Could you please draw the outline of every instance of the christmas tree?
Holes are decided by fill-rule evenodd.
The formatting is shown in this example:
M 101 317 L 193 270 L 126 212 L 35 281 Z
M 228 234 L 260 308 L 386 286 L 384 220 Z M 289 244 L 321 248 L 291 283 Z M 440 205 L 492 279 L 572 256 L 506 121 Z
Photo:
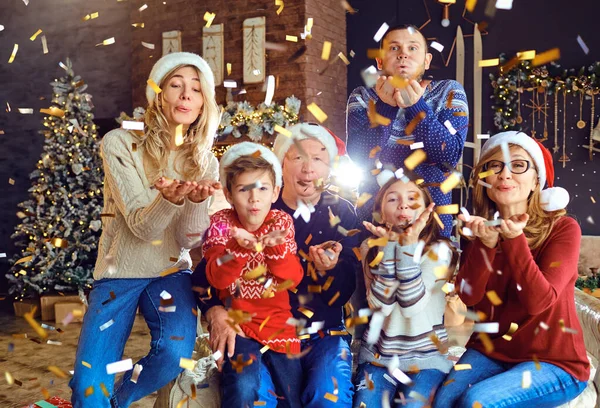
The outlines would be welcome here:
M 91 288 L 93 270 L 96 258 L 101 225 L 103 173 L 96 127 L 93 122 L 91 95 L 85 93 L 87 86 L 73 71 L 71 62 L 68 58 L 65 64 L 59 63 L 66 72 L 65 76 L 52 82 L 53 94 L 51 107 L 40 111 L 45 114 L 43 124 L 47 129 L 41 132 L 45 137 L 44 150 L 35 170 L 29 175 L 32 182 L 29 199 L 19 204 L 20 210 L 17 214 L 21 220 L 12 236 L 17 247 L 23 248 L 21 254 L 12 259 L 13 265 L 6 276 L 11 283 L 10 293 L 18 300 L 31 295 L 62 291 L 81 291 Z

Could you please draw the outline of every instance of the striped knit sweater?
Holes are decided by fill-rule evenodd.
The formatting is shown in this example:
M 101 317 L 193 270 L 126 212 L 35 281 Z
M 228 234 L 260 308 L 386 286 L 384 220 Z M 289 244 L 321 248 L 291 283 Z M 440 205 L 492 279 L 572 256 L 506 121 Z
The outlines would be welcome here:
M 101 144 L 101 151 L 105 173 L 104 188 L 104 204 L 103 213 L 109 215 L 102 218 L 102 231 L 94 274 L 96 280 L 104 278 L 150 278 L 159 277 L 161 272 L 174 268 L 181 270 L 190 269 L 192 265 L 189 249 L 200 244 L 200 239 L 209 224 L 208 209 L 211 200 L 208 199 L 201 203 L 193 203 L 186 198 L 182 204 L 176 205 L 167 200 L 155 189 L 151 189 L 152 184 L 146 177 L 143 164 L 143 145 L 134 150 L 134 144 L 139 144 L 139 139 L 128 131 L 121 129 L 115 129 L 105 135 Z M 168 163 L 164 176 L 174 179 L 184 179 L 184 176 L 175 171 L 175 164 L 180 158 L 177 151 L 172 151 L 169 156 Z M 209 166 L 200 179 L 218 180 L 218 162 L 212 154 L 208 153 L 211 158 Z
M 203 250 L 206 261 L 206 274 L 209 284 L 217 289 L 219 298 L 223 301 L 231 300 L 231 309 L 251 313 L 251 320 L 240 325 L 245 335 L 269 347 L 274 351 L 283 353 L 288 352 L 295 354 L 300 352 L 300 342 L 296 334 L 295 326 L 287 325 L 287 320 L 292 316 L 288 290 L 277 290 L 278 286 L 287 279 L 293 282 L 289 289 L 295 288 L 303 278 L 303 269 L 296 254 L 297 248 L 295 238 L 293 219 L 286 213 L 279 210 L 270 210 L 261 228 L 251 233 L 258 237 L 274 230 L 289 230 L 284 243 L 274 247 L 266 247 L 260 252 L 243 248 L 231 236 L 231 228 L 236 227 L 243 228 L 234 209 L 224 209 L 211 216 L 211 223 L 206 235 Z M 266 267 L 264 280 L 254 279 L 245 279 L 244 275 L 262 265 Z M 218 261 L 228 254 L 233 255 L 233 259 L 226 262 Z M 270 287 L 264 283 L 272 280 Z
M 375 344 L 366 344 L 370 328 L 364 333 L 358 363 L 369 362 L 386 366 L 394 356 L 398 356 L 401 370 L 406 371 L 416 366 L 421 370 L 434 368 L 447 374 L 452 366 L 446 355 L 440 353 L 430 337 L 434 333 L 441 342 L 447 342 L 447 335 L 443 322 L 446 301 L 444 292 L 440 291 L 445 281 L 436 281 L 435 266 L 448 266 L 449 260 L 434 261 L 424 254 L 420 265 L 414 263 L 413 257 L 417 244 L 401 246 L 396 242 L 390 242 L 383 249 L 384 254 L 383 259 L 375 268 L 370 267 L 366 258 L 369 249 L 366 239 L 361 246 L 367 296 L 370 308 L 374 310 L 379 309 L 385 318 L 380 335 Z
M 446 177 L 444 173 L 448 172 L 446 165 L 452 168 L 456 166 L 462 154 L 468 128 L 468 106 L 465 91 L 458 82 L 452 80 L 433 81 L 428 85 L 422 98 L 414 105 L 405 109 L 390 106 L 379 100 L 374 88 L 358 87 L 352 92 L 348 100 L 347 111 L 347 151 L 352 160 L 365 169 L 361 191 L 376 195 L 378 186 L 369 170 L 374 168 L 374 160 L 369 158 L 370 151 L 379 145 L 382 149 L 378 157 L 384 165 L 390 165 L 396 168 L 402 167 L 405 159 L 413 152 L 410 147 L 410 143 L 422 142 L 424 151 L 427 155 L 427 160 L 416 168 L 415 172 L 428 183 L 441 183 Z M 389 126 L 371 127 L 367 114 L 370 100 L 375 102 L 376 112 L 392 120 Z M 451 194 L 442 194 L 438 186 L 429 188 L 436 205 L 446 205 L 451 203 Z M 371 221 L 373 199 L 357 210 L 359 219 Z M 421 111 L 427 115 L 417 125 L 411 135 L 406 135 L 405 128 Z M 445 227 L 442 234 L 450 237 L 452 226 L 452 215 L 440 215 Z M 408 144 L 398 144 L 404 141 Z

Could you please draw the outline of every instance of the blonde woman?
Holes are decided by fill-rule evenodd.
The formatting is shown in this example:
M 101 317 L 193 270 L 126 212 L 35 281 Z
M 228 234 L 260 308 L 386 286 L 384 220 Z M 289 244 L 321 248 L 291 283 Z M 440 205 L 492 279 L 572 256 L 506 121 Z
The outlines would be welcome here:
M 146 92 L 148 102 L 143 135 L 117 128 L 103 138 L 101 150 L 105 169 L 103 230 L 100 240 L 98 257 L 94 273 L 95 282 L 89 297 L 89 309 L 85 316 L 77 350 L 74 376 L 71 381 L 73 407 L 125 407 L 160 388 L 178 375 L 180 358 L 190 358 L 193 350 L 196 326 L 195 301 L 191 288 L 191 259 L 188 250 L 200 244 L 199 239 L 208 226 L 209 197 L 222 186 L 218 182 L 218 164 L 210 149 L 219 121 L 219 112 L 215 101 L 214 78 L 209 66 L 200 56 L 190 53 L 174 53 L 163 57 L 154 65 Z M 123 350 L 130 333 L 138 306 L 148 325 L 151 335 L 150 352 L 129 369 L 125 363 L 112 365 L 124 359 Z M 126 371 L 118 386 L 114 386 L 115 372 Z
M 497 134 L 488 140 L 482 149 L 481 158 L 473 173 L 475 180 L 484 171 L 486 186 L 476 182 L 473 193 L 475 216 L 459 216 L 475 237 L 465 250 L 457 281 L 461 300 L 481 314 L 484 325 L 468 340 L 467 350 L 457 364 L 470 365 L 468 370 L 452 370 L 435 397 L 434 408 L 473 407 L 555 407 L 573 399 L 585 389 L 590 372 L 582 332 L 575 309 L 574 292 L 581 235 L 580 227 L 575 220 L 565 215 L 569 197 L 566 190 L 553 186 L 554 172 L 551 153 L 541 144 L 524 133 L 511 131 Z M 500 216 L 499 221 L 489 224 L 497 210 Z

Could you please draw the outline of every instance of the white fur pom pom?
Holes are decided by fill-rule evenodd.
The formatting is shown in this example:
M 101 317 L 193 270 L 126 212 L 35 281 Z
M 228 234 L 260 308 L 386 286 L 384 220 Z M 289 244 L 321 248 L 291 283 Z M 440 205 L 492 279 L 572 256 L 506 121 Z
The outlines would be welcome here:
M 541 201 L 543 209 L 548 212 L 560 210 L 566 208 L 569 202 L 570 198 L 569 194 L 565 188 L 559 187 L 555 187 L 542 190 L 541 195 Z

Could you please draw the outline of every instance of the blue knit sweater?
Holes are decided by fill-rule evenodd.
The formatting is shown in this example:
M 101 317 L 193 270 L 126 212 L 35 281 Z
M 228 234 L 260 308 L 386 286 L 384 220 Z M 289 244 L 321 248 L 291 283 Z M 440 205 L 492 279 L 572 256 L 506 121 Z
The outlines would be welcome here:
M 338 225 L 348 230 L 359 228 L 357 219 L 353 205 L 349 202 L 340 198 L 334 201 L 333 195 L 326 192 L 321 195 L 321 200 L 317 203 L 308 223 L 301 217 L 294 219 L 295 236 L 299 252 L 309 253 L 308 247 L 332 240 L 341 241 L 343 247 L 337 265 L 323 276 L 317 275 L 317 282 L 308 273 L 308 262 L 300 256 L 301 263 L 305 272 L 305 276 L 294 292 L 289 292 L 292 311 L 295 318 L 307 320 L 306 328 L 314 322 L 324 322 L 323 331 L 340 329 L 344 325 L 343 318 L 343 305 L 351 298 L 356 286 L 356 277 L 362 274 L 362 267 L 352 249 L 360 246 L 359 236 L 345 237 L 337 231 L 337 227 L 331 227 L 329 221 L 329 209 L 342 220 Z M 205 263 L 203 259 L 196 269 L 192 277 L 193 285 L 205 288 L 209 287 L 205 270 Z M 214 294 L 211 299 L 198 300 L 198 305 L 204 314 L 212 307 L 223 303 Z M 272 209 L 278 209 L 293 215 L 295 211 L 288 207 L 280 197 L 272 206 Z M 320 293 L 309 292 L 309 286 L 324 286 L 329 277 L 333 277 L 330 286 Z M 333 296 L 337 296 L 336 300 L 329 304 Z M 310 235 L 313 236 L 307 245 L 306 242 Z M 300 308 L 310 311 L 303 313 Z
M 468 106 L 465 91 L 458 82 L 452 80 L 433 81 L 428 85 L 422 98 L 414 105 L 405 109 L 391 106 L 379 100 L 374 88 L 358 87 L 350 95 L 347 108 L 347 150 L 350 157 L 365 170 L 365 178 L 361 186 L 361 192 L 368 192 L 375 195 L 379 187 L 370 172 L 374 167 L 374 159 L 369 159 L 369 152 L 378 145 L 382 148 L 378 158 L 385 165 L 391 165 L 396 168 L 402 167 L 405 159 L 413 152 L 409 145 L 398 144 L 398 141 L 422 142 L 428 159 L 416 168 L 415 172 L 423 178 L 426 183 L 440 183 L 445 180 L 448 169 L 445 164 L 452 168 L 456 166 L 462 154 L 468 128 Z M 378 113 L 392 120 L 390 125 L 371 128 L 367 114 L 370 99 L 374 101 Z M 443 194 L 436 185 L 428 188 L 436 205 L 446 205 L 451 203 L 451 193 Z M 373 199 L 358 210 L 358 219 L 371 221 Z M 412 135 L 405 135 L 405 127 L 421 112 L 425 112 L 426 116 L 415 128 Z M 452 217 L 448 215 L 441 215 L 445 226 L 443 234 L 450 237 L 452 226 Z M 444 124 L 448 120 L 451 127 Z

